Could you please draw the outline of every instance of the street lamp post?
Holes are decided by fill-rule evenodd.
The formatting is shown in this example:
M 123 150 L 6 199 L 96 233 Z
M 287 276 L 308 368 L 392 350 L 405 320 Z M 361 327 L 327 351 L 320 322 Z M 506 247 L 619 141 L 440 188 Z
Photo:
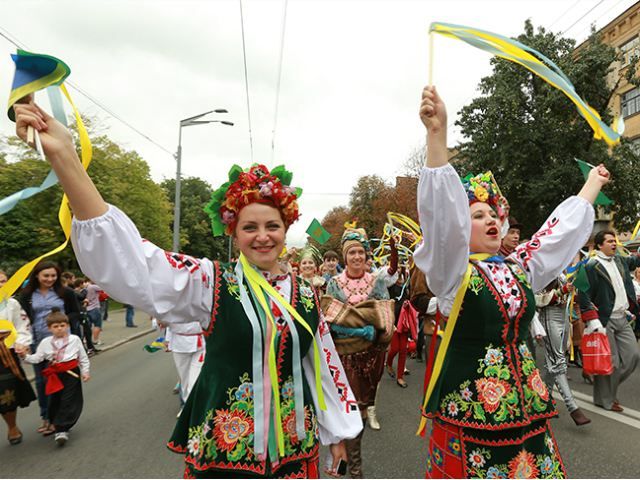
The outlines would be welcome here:
M 179 252 L 179 234 L 180 226 L 181 204 L 181 160 L 182 150 L 181 145 L 182 127 L 212 123 L 219 123 L 230 126 L 234 125 L 232 122 L 223 120 L 201 120 L 199 119 L 211 113 L 228 113 L 226 109 L 216 109 L 198 115 L 181 120 L 179 124 L 179 141 L 177 151 L 175 155 L 176 163 L 176 179 L 175 190 L 174 213 L 173 238 L 173 244 L 172 248 L 174 252 Z

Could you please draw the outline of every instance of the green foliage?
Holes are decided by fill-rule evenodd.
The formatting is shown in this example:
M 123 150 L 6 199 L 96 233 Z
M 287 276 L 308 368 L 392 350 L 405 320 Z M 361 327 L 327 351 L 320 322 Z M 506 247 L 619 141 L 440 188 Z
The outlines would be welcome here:
M 638 166 L 638 158 L 624 142 L 609 157 L 605 143 L 593 140 L 593 132 L 569 99 L 561 92 L 520 66 L 502 59 L 493 58 L 493 74 L 482 79 L 479 88 L 481 95 L 461 110 L 458 124 L 467 140 L 459 144 L 461 173 L 492 170 L 503 192 L 510 202 L 513 215 L 525 224 L 524 234 L 528 236 L 538 228 L 556 205 L 569 196 L 577 193 L 584 182 L 573 157 L 595 164 L 603 162 L 611 170 L 614 181 L 605 190 L 606 194 L 615 201 L 616 219 L 619 226 L 626 226 L 637 217 L 640 194 L 635 186 L 635 178 L 629 174 L 634 165 Z M 573 82 L 579 95 L 600 113 L 604 122 L 610 124 L 612 120 L 607 107 L 616 86 L 607 86 L 607 78 L 616 55 L 614 48 L 602 43 L 595 33 L 576 53 L 574 40 L 560 37 L 539 27 L 535 32 L 530 21 L 526 21 L 524 33 L 517 40 L 537 50 L 557 64 Z
M 148 164 L 135 152 L 124 150 L 105 135 L 92 138 L 93 148 L 93 160 L 89 168 L 89 174 L 106 201 L 119 207 L 133 219 L 143 237 L 163 248 L 170 248 L 171 232 L 169 226 L 172 216 L 171 207 L 162 188 L 151 180 Z M 64 239 L 58 220 L 58 211 L 62 196 L 61 186 L 57 185 L 20 203 L 11 211 L 0 217 L 0 264 L 11 273 L 21 265 L 43 254 L 61 244 Z M 0 198 L 30 186 L 39 185 L 44 179 L 51 167 L 40 160 L 34 152 L 15 137 L 0 139 L 6 153 L 0 153 Z M 67 270 L 78 270 L 72 248 L 68 248 L 51 258 Z M 6 160 L 10 156 L 19 159 L 11 163 Z M 87 122 L 91 132 L 91 121 Z
M 227 259 L 227 244 L 228 240 L 227 236 L 213 237 L 210 219 L 204 209 L 211 196 L 212 188 L 208 183 L 197 177 L 182 178 L 181 185 L 180 249 L 195 257 L 206 257 L 212 259 Z M 175 200 L 175 179 L 167 179 L 160 184 L 170 202 L 173 204 Z M 172 229 L 173 215 L 170 219 Z

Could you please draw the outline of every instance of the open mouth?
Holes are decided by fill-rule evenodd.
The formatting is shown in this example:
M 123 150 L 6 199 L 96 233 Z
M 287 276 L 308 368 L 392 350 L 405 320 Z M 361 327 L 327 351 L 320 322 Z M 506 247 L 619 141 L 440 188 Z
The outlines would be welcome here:
M 496 236 L 498 235 L 498 231 L 497 227 L 490 227 L 486 232 L 487 235 L 490 236 Z
M 270 245 L 272 246 L 259 246 L 253 247 L 253 250 L 257 251 L 259 253 L 267 253 L 271 251 L 274 247 L 274 246 Z

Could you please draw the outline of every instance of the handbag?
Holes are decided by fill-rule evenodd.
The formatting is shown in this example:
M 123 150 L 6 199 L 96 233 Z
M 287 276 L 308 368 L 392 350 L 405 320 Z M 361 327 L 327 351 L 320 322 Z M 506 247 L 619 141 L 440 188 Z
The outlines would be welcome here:
M 592 375 L 610 375 L 613 371 L 610 346 L 608 338 L 606 334 L 601 332 L 594 332 L 583 336 L 582 343 L 583 370 L 585 374 Z

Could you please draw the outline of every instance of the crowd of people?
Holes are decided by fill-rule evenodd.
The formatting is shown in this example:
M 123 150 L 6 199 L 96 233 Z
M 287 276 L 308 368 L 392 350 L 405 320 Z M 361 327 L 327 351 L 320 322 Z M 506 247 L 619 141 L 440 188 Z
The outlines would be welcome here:
M 17 297 L 1 305 L 16 335 L 10 345 L 1 341 L 0 390 L 14 390 L 13 402 L 0 404 L 11 445 L 23 438 L 16 424 L 16 410 L 36 399 L 19 359 L 34 365 L 43 434 L 55 433 L 56 443 L 64 444 L 83 407 L 81 381 L 89 380 L 89 355 L 98 350 L 103 319 L 101 289 L 128 306 L 127 326 L 133 327 L 133 307 L 155 316 L 173 356 L 179 379 L 180 412 L 168 448 L 185 456 L 185 478 L 247 476 L 288 478 L 319 477 L 319 444 L 328 446 L 331 458 L 324 470 L 331 476 L 365 477 L 361 445 L 366 426 L 381 429 L 376 410 L 377 392 L 385 371 L 396 380 L 399 395 L 407 385 L 407 354 L 425 363 L 426 379 L 420 429 L 425 434 L 430 421 L 426 475 L 432 478 L 558 478 L 567 475 L 549 420 L 558 415 L 551 393 L 556 387 L 577 427 L 591 422 L 573 398 L 567 378 L 567 357 L 580 364 L 580 335 L 605 332 L 612 350 L 613 374 L 585 378 L 594 383 L 594 405 L 620 413 L 619 386 L 635 371 L 640 355 L 631 323 L 637 308 L 640 283 L 630 275 L 640 266 L 638 256 L 617 256 L 615 232 L 599 232 L 594 239 L 595 254 L 582 261 L 590 288 L 577 290 L 567 270 L 590 238 L 594 221 L 593 201 L 610 176 L 603 166 L 594 167 L 580 192 L 561 203 L 528 241 L 520 239 L 524 226 L 509 216 L 509 204 L 489 172 L 462 178 L 448 162 L 445 104 L 432 86 L 424 88 L 419 114 L 427 132 L 426 164 L 418 186 L 419 223 L 424 237 L 411 256 L 398 254 L 402 235 L 390 238 L 386 263 L 374 265 L 370 237 L 364 229 L 348 225 L 342 234 L 339 253 L 310 247 L 284 252 L 288 227 L 299 218 L 297 190 L 290 186 L 292 175 L 283 167 L 233 167 L 228 181 L 213 193 L 207 209 L 214 234 L 230 235 L 240 257 L 228 263 L 167 252 L 142 239 L 133 222 L 117 207 L 107 204 L 80 165 L 68 131 L 34 104 L 15 105 L 18 136 L 25 139 L 28 126 L 39 130 L 42 144 L 74 211 L 72 242 L 81 270 L 103 288 L 86 279 L 75 280 L 47 261 L 38 265 Z M 541 373 L 536 366 L 536 340 L 545 359 Z M 0 338 L 6 339 L 13 330 L 0 322 Z

